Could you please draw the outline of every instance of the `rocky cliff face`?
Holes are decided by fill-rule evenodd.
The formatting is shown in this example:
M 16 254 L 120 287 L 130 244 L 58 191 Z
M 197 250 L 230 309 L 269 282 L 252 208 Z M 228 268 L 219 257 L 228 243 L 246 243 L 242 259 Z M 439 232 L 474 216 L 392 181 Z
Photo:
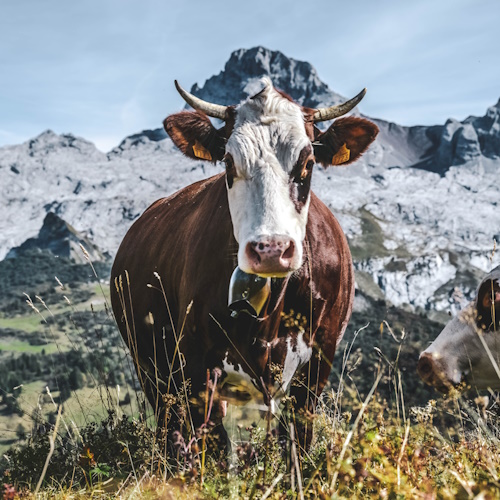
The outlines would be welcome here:
M 471 124 L 477 133 L 482 154 L 487 157 L 492 159 L 496 159 L 500 158 L 500 98 L 499 101 L 493 106 L 489 108 L 484 116 L 480 117 L 470 117 L 466 119 L 464 123 Z
M 443 127 L 426 127 L 432 145 L 429 150 L 430 154 L 422 166 L 442 173 L 452 166 L 461 165 L 471 161 L 478 160 L 482 157 L 488 159 L 496 161 L 500 158 L 500 101 L 494 106 L 490 107 L 482 117 L 470 117 L 461 122 L 450 118 Z
M 378 119 L 380 133 L 376 142 L 354 166 L 314 170 L 313 188 L 339 219 L 349 239 L 358 271 L 358 284 L 375 296 L 386 296 L 391 302 L 429 310 L 453 310 L 471 294 L 481 274 L 500 262 L 498 251 L 491 259 L 493 239 L 500 240 L 500 101 L 481 117 L 470 117 L 462 122 L 450 119 L 445 125 L 405 127 Z M 92 143 L 69 134 L 58 135 L 48 131 L 23 144 L 0 148 L 0 192 L 2 208 L 0 223 L 0 259 L 27 239 L 37 238 L 47 213 L 52 212 L 92 240 L 103 251 L 113 255 L 128 227 L 152 202 L 190 183 L 220 172 L 220 167 L 182 157 L 161 128 L 132 135 L 107 154 L 100 153 Z M 280 53 L 258 47 L 234 52 L 223 71 L 192 91 L 203 98 L 218 103 L 236 103 L 252 91 L 262 74 L 269 74 L 277 85 L 307 107 L 335 103 L 341 99 L 322 82 L 310 64 L 290 59 Z
M 247 97 L 260 91 L 259 80 L 264 75 L 270 76 L 275 87 L 281 89 L 302 105 L 313 108 L 319 106 L 335 104 L 345 101 L 343 97 L 329 89 L 327 85 L 321 81 L 314 67 L 307 62 L 299 61 L 287 57 L 279 51 L 272 51 L 259 46 L 248 50 L 242 49 L 233 52 L 226 64 L 223 71 L 207 80 L 203 86 L 193 85 L 191 91 L 198 96 L 206 100 L 221 104 L 236 104 Z
M 52 212 L 48 212 L 44 219 L 42 227 L 37 237 L 28 239 L 18 247 L 13 248 L 7 253 L 6 258 L 15 258 L 32 250 L 47 251 L 58 257 L 62 257 L 70 259 L 78 263 L 84 263 L 87 257 L 92 261 L 102 261 L 106 260 L 107 256 L 100 252 L 96 245 L 83 234 L 77 231 L 69 224 Z

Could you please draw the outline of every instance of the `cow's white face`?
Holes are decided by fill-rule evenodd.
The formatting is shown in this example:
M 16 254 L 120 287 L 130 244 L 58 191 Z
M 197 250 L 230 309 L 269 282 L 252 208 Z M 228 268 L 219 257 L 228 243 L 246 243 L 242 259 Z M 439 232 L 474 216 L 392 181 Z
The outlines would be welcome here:
M 304 259 L 304 242 L 310 202 L 310 186 L 313 166 L 316 161 L 325 167 L 332 165 L 346 165 L 356 161 L 374 140 L 378 132 L 377 126 L 367 120 L 353 116 L 339 118 L 323 133 L 313 124 L 342 116 L 349 112 L 364 97 L 365 89 L 352 99 L 343 104 L 315 110 L 303 108 L 276 90 L 268 77 L 261 79 L 264 89 L 236 107 L 209 103 L 187 92 L 175 82 L 179 93 L 197 112 L 185 111 L 168 116 L 164 122 L 165 129 L 176 146 L 188 157 L 215 162 L 225 160 L 228 200 L 234 236 L 239 245 L 238 265 L 244 272 L 265 277 L 284 277 L 301 267 Z M 217 130 L 207 116 L 224 120 L 225 125 Z
M 284 276 L 300 267 L 303 260 L 303 241 L 305 237 L 310 197 L 310 180 L 314 157 L 311 141 L 306 133 L 302 108 L 284 97 L 273 88 L 270 80 L 266 78 L 263 82 L 265 87 L 258 95 L 245 101 L 238 107 L 233 131 L 226 145 L 226 157 L 228 198 L 235 239 L 239 242 L 238 265 L 244 272 L 266 276 Z
M 500 380 L 495 365 L 500 368 L 500 292 L 500 278 L 496 278 L 495 271 L 483 280 L 478 290 L 478 294 L 475 300 L 471 303 L 456 317 L 452 319 L 429 347 L 421 353 L 417 368 L 422 380 L 444 392 L 463 381 L 479 389 L 490 388 L 496 390 L 500 389 Z M 480 334 L 486 345 L 487 350 L 481 341 Z M 496 271 L 500 276 L 500 267 Z M 494 361 L 488 354 L 488 349 Z

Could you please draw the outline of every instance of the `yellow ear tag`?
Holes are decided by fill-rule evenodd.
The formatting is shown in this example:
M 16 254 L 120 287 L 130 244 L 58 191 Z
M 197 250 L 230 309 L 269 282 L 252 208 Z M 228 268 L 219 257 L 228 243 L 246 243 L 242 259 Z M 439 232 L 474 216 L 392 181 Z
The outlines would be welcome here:
M 348 149 L 345 143 L 344 143 L 337 153 L 332 157 L 331 164 L 334 165 L 339 165 L 349 161 L 350 157 L 350 149 Z
M 212 161 L 212 157 L 209 151 L 197 140 L 196 140 L 194 145 L 193 146 L 193 152 L 196 157 L 202 159 L 210 161 Z

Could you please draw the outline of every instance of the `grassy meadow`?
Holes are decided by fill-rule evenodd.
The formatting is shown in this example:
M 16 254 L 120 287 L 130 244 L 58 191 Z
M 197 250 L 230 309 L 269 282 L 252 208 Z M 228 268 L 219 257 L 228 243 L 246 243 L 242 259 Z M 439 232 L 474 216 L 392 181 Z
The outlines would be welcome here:
M 232 452 L 228 455 L 210 449 L 210 431 L 186 429 L 174 444 L 166 443 L 164 430 L 155 428 L 150 407 L 145 403 L 129 357 L 109 311 L 106 280 L 110 264 L 95 264 L 95 274 L 90 265 L 82 265 L 34 252 L 0 264 L 0 484 L 5 498 L 151 498 L 452 498 L 500 498 L 500 425 L 497 394 L 460 392 L 443 397 L 425 386 L 414 371 L 419 352 L 440 330 L 443 325 L 418 314 L 391 307 L 375 294 L 357 293 L 357 308 L 334 360 L 330 382 L 318 403 L 316 415 L 294 414 L 285 402 L 280 418 L 289 432 L 286 440 L 279 440 L 276 431 L 277 418 L 268 428 L 268 416 L 230 406 L 228 422 L 232 428 Z M 298 418 L 314 426 L 314 441 L 307 452 L 296 439 L 293 427 Z M 210 429 L 208 413 L 206 429 Z

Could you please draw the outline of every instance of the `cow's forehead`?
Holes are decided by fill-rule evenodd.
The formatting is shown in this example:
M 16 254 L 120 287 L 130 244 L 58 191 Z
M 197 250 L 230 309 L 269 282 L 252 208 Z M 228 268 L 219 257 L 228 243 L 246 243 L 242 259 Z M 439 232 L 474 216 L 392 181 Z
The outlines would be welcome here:
M 303 111 L 301 107 L 288 99 L 275 90 L 269 79 L 263 79 L 264 88 L 259 94 L 244 101 L 237 107 L 236 119 L 233 131 L 227 143 L 227 151 L 232 154 L 237 164 L 242 168 L 250 168 L 261 161 L 264 163 L 277 160 L 286 171 L 290 171 L 297 160 L 302 149 L 310 144 L 305 127 Z

